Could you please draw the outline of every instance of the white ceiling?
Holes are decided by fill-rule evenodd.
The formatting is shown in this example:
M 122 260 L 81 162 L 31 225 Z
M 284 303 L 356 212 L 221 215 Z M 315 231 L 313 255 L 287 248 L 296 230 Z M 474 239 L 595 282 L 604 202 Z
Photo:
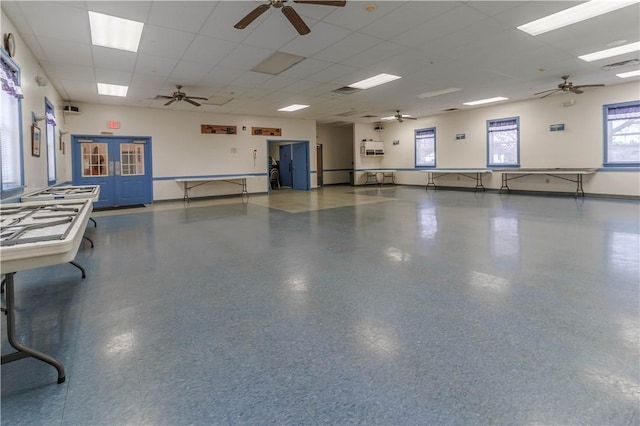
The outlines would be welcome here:
M 372 122 L 397 110 L 418 117 L 436 114 L 450 108 L 469 109 L 462 102 L 497 96 L 518 100 L 533 98 L 536 92 L 555 88 L 565 74 L 575 85 L 601 83 L 608 85 L 629 82 L 614 75 L 635 67 L 605 70 L 603 65 L 639 57 L 638 52 L 588 64 L 577 56 L 608 48 L 608 44 L 621 40 L 640 41 L 640 6 L 636 4 L 596 18 L 534 37 L 515 29 L 519 25 L 580 3 L 567 1 L 348 1 L 345 8 L 289 2 L 312 30 L 310 34 L 301 37 L 278 9 L 272 8 L 242 31 L 232 26 L 263 1 L 2 1 L 2 7 L 63 98 L 69 101 L 253 115 L 291 117 L 316 120 L 321 123 Z M 138 53 L 91 46 L 88 14 L 91 10 L 145 23 Z M 306 59 L 277 76 L 254 72 L 250 69 L 277 51 L 303 55 Z M 221 106 L 204 105 L 196 107 L 181 101 L 165 107 L 162 100 L 152 100 L 158 94 L 170 95 L 180 83 L 187 95 L 209 97 L 214 101 L 233 99 Z M 336 89 L 382 72 L 401 75 L 403 79 L 353 94 L 333 93 Z M 97 95 L 96 82 L 129 85 L 128 97 L 124 98 Z M 423 100 L 417 95 L 457 86 L 461 91 Z M 293 103 L 311 105 L 306 109 L 291 113 L 275 111 Z M 375 5 L 375 10 L 367 12 L 367 5 Z

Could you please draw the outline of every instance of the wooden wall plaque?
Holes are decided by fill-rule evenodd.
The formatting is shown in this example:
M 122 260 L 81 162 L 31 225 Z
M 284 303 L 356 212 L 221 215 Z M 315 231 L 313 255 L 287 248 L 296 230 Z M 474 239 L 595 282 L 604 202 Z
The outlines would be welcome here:
M 252 135 L 256 135 L 277 136 L 282 136 L 281 128 L 274 128 L 256 127 L 252 127 Z
M 218 125 L 214 125 L 202 124 L 201 127 L 201 134 L 237 134 L 237 126 Z

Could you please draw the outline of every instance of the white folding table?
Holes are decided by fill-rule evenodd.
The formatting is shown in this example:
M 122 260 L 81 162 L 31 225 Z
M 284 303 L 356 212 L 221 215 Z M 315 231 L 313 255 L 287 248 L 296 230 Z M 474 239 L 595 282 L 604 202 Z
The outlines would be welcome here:
M 508 184 L 509 181 L 532 175 L 545 175 L 564 180 L 576 183 L 576 191 L 573 198 L 577 198 L 580 194 L 584 198 L 583 183 L 583 176 L 593 174 L 597 171 L 593 168 L 521 168 L 519 169 L 497 169 L 493 171 L 502 172 L 502 184 L 499 192 L 506 190 L 508 194 L 510 191 Z M 566 176 L 575 176 L 575 179 Z
M 230 175 L 228 176 L 205 177 L 191 178 L 176 178 L 175 181 L 183 185 L 183 199 L 185 202 L 189 202 L 189 191 L 194 188 L 206 184 L 218 181 L 226 182 L 242 186 L 241 187 L 241 196 L 244 200 L 245 195 L 248 200 L 247 179 L 257 177 L 253 175 Z
M 74 261 L 92 209 L 92 201 L 88 199 L 60 200 L 4 204 L 0 206 L 0 268 L 5 276 L 4 281 L 6 288 L 6 308 L 3 308 L 7 316 L 7 331 L 9 344 L 17 351 L 0 357 L 3 364 L 27 357 L 33 357 L 54 366 L 58 373 L 58 383 L 65 382 L 65 373 L 63 365 L 53 357 L 25 346 L 16 340 L 14 293 L 14 275 L 18 271 L 65 263 L 70 263 L 82 271 L 82 278 L 86 277 L 85 269 Z
M 476 184 L 473 191 L 485 190 L 483 183 L 483 175 L 492 173 L 492 170 L 482 169 L 430 169 L 428 170 L 423 170 L 423 172 L 427 173 L 427 183 L 426 187 L 427 191 L 430 187 L 437 189 L 435 182 L 435 179 L 448 174 L 454 174 L 475 180 Z
M 391 179 L 391 182 L 395 184 L 395 179 L 394 177 L 396 170 L 386 169 L 368 169 L 363 171 L 366 173 L 366 180 L 365 185 L 369 183 L 372 178 L 375 183 L 380 185 L 384 184 L 386 179 L 389 178 Z M 381 180 L 377 178 L 381 175 Z

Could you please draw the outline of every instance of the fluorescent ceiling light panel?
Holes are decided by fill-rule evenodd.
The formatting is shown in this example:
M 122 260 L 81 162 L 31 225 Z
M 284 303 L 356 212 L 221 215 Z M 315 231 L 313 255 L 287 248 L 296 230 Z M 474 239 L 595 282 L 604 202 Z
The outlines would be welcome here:
M 587 62 L 591 62 L 607 58 L 621 55 L 637 51 L 640 51 L 640 42 L 635 42 L 629 44 L 608 49 L 580 56 L 579 58 Z
M 634 4 L 638 3 L 640 0 L 592 0 L 561 11 L 517 27 L 517 28 L 534 36 L 541 34 L 579 22 Z
M 492 97 L 494 98 L 489 98 L 475 101 L 467 102 L 463 103 L 463 105 L 473 106 L 478 105 L 490 103 L 497 102 L 505 100 L 508 100 L 508 98 L 502 97 Z
M 93 45 L 123 50 L 133 52 L 137 52 L 144 24 L 140 22 L 120 18 L 95 12 L 89 11 L 90 26 L 92 41 Z
M 253 68 L 252 71 L 273 75 L 277 75 L 307 58 L 302 56 L 281 52 L 276 52 Z
M 292 105 L 278 109 L 278 111 L 291 112 L 295 111 L 309 107 L 309 105 L 292 104 Z
M 402 77 L 395 75 L 382 73 L 370 78 L 348 85 L 348 87 L 359 89 L 366 89 L 374 87 L 382 84 L 402 78 Z
M 457 92 L 462 90 L 463 89 L 455 88 L 447 88 L 441 90 L 429 92 L 418 95 L 418 97 L 424 99 L 438 96 L 451 93 Z
M 634 70 L 636 71 L 632 71 L 616 74 L 617 77 L 624 78 L 628 78 L 640 76 L 640 70 Z
M 128 89 L 128 86 L 117 85 L 113 84 L 97 83 L 98 91 L 98 95 L 116 96 L 121 97 L 126 97 Z

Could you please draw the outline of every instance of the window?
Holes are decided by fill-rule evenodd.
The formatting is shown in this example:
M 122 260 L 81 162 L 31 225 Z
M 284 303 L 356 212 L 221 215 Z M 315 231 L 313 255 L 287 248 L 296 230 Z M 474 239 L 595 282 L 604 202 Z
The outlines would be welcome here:
M 487 166 L 502 166 L 515 167 L 519 166 L 519 117 L 508 118 L 492 120 L 487 120 Z
M 415 132 L 415 163 L 416 167 L 436 167 L 435 155 L 436 133 L 436 128 L 427 128 L 425 129 L 417 129 Z
M 22 91 L 20 85 L 20 71 L 16 64 L 3 51 L 0 60 L 0 106 L 0 141 L 1 161 L 0 165 L 1 177 L 1 186 L 0 197 L 5 198 L 17 194 L 23 187 L 22 154 L 21 107 Z
M 634 101 L 625 103 L 608 105 L 604 105 L 604 141 L 605 145 L 604 154 L 604 166 L 636 166 L 640 165 L 640 101 Z
M 55 138 L 56 125 L 54 109 L 53 105 L 45 98 L 46 133 L 47 149 L 48 182 L 51 185 L 55 184 L 57 178 L 56 163 L 55 142 L 56 136 Z

